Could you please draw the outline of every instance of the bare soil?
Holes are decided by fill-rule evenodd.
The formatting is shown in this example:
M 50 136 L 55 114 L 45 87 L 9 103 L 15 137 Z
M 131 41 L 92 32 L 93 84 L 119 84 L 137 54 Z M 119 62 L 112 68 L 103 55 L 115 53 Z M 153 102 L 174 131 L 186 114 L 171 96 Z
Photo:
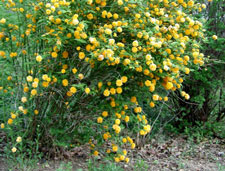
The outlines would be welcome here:
M 131 161 L 130 163 L 119 163 L 117 168 L 121 168 L 121 170 L 135 171 L 138 170 L 143 171 L 147 170 L 154 171 L 168 171 L 172 170 L 181 171 L 225 171 L 225 140 L 220 140 L 216 139 L 212 140 L 206 140 L 199 143 L 195 143 L 192 141 L 187 141 L 185 137 L 175 137 L 165 141 L 159 140 L 152 140 L 150 144 L 138 149 L 130 155 Z M 91 158 L 87 146 L 83 146 L 81 147 L 77 147 L 63 155 L 65 159 L 61 160 L 56 158 L 56 160 L 38 162 L 33 168 L 25 168 L 21 170 L 48 171 L 55 171 L 60 169 L 66 171 L 87 170 L 90 168 L 90 164 L 87 163 Z M 107 166 L 109 163 L 109 161 L 105 161 L 100 157 L 97 163 L 93 164 L 93 169 L 100 165 Z M 6 163 L 3 159 L 0 159 L 0 171 L 8 171 L 8 167 Z M 18 169 L 13 168 L 13 171 Z M 104 171 L 104 166 L 102 170 Z

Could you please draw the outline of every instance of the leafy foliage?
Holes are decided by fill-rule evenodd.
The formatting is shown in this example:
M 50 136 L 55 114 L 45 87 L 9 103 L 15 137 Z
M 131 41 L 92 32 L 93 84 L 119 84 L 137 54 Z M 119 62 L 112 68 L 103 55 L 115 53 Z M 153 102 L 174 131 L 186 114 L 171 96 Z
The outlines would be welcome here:
M 190 134 L 197 132 L 205 136 L 209 136 L 210 135 L 214 137 L 222 138 L 225 136 L 223 132 L 224 128 L 220 127 L 221 124 L 223 124 L 225 116 L 225 108 L 224 79 L 225 53 L 224 49 L 225 39 L 224 31 L 225 27 L 225 20 L 224 3 L 221 1 L 213 1 L 206 4 L 207 8 L 203 13 L 199 14 L 193 14 L 199 17 L 203 16 L 206 20 L 205 27 L 206 25 L 205 36 L 206 38 L 201 45 L 201 49 L 204 53 L 207 58 L 205 65 L 191 73 L 183 85 L 185 91 L 189 92 L 190 97 L 190 101 L 188 102 L 180 98 L 179 93 L 173 94 L 173 102 L 170 104 L 177 109 L 178 116 L 174 124 L 174 125 L 182 131 L 189 130 Z
M 184 89 L 182 92 L 182 83 L 185 77 L 191 70 L 195 70 L 204 64 L 204 54 L 200 52 L 201 39 L 205 39 L 203 34 L 204 26 L 202 19 L 191 15 L 197 10 L 207 7 L 192 0 L 188 1 L 146 0 L 120 0 L 114 1 L 110 0 L 60 1 L 56 0 L 46 1 L 20 1 L 3 1 L 4 10 L 10 13 L 0 20 L 0 50 L 1 62 L 5 70 L 1 74 L 1 94 L 4 117 L 1 126 L 9 136 L 13 154 L 23 153 L 25 149 L 34 149 L 35 152 L 42 151 L 51 155 L 60 150 L 59 146 L 69 148 L 79 144 L 89 142 L 93 155 L 109 155 L 117 162 L 130 162 L 126 152 L 135 148 L 139 140 L 147 135 L 151 130 L 151 124 L 146 116 L 156 106 L 168 101 L 167 93 L 177 91 L 187 100 L 191 97 Z M 9 19 L 14 15 L 13 22 Z

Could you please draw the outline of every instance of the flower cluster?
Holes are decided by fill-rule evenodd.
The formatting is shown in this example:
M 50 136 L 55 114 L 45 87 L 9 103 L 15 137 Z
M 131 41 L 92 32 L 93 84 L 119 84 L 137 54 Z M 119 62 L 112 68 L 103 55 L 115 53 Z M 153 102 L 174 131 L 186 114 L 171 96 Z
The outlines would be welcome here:
M 90 146 L 94 155 L 106 153 L 113 155 L 116 162 L 124 161 L 128 163 L 127 150 L 136 148 L 136 141 L 130 137 L 135 134 L 146 136 L 151 130 L 151 125 L 145 112 L 164 101 L 168 101 L 167 92 L 178 90 L 185 99 L 190 99 L 189 95 L 181 89 L 183 78 L 191 71 L 191 65 L 204 65 L 204 55 L 199 50 L 199 40 L 203 38 L 203 24 L 191 16 L 193 10 L 201 10 L 207 6 L 191 0 L 98 0 L 67 1 L 63 0 L 39 1 L 31 3 L 21 1 L 6 0 L 4 2 L 7 9 L 20 16 L 14 24 L 9 23 L 7 18 L 0 19 L 0 57 L 15 67 L 19 65 L 22 69 L 20 74 L 17 70 L 7 80 L 23 87 L 16 115 L 12 114 L 7 124 L 12 124 L 17 115 L 23 117 L 38 118 L 46 124 L 50 124 L 49 119 L 53 122 L 57 119 L 66 119 L 66 124 L 74 122 L 73 118 L 80 119 L 80 124 L 88 124 L 89 129 L 95 130 L 89 141 Z M 79 109 L 83 114 L 78 116 Z M 6 127 L 2 123 L 1 128 Z

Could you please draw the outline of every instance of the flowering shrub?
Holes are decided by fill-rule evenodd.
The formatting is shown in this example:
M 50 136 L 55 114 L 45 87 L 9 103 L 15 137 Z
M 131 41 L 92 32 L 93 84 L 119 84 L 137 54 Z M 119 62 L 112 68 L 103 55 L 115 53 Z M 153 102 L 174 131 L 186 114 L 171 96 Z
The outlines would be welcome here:
M 182 84 L 185 74 L 189 74 L 191 65 L 204 65 L 204 55 L 199 52 L 199 42 L 203 37 L 203 24 L 191 16 L 193 10 L 200 10 L 206 6 L 191 0 L 104 0 L 78 0 L 24 1 L 2 0 L 6 11 L 18 17 L 11 24 L 6 17 L 0 20 L 0 56 L 6 71 L 2 75 L 1 96 L 7 97 L 12 96 L 14 101 L 4 103 L 10 104 L 11 115 L 4 119 L 6 123 L 1 123 L 1 128 L 7 131 L 14 131 L 23 138 L 19 143 L 26 138 L 34 140 L 38 138 L 40 144 L 49 148 L 59 145 L 72 144 L 79 142 L 89 142 L 94 155 L 108 153 L 113 156 L 116 162 L 123 161 L 128 162 L 127 151 L 135 148 L 137 139 L 131 139 L 132 135 L 144 136 L 151 131 L 151 125 L 146 116 L 144 105 L 153 108 L 160 103 L 169 99 L 166 95 L 168 91 L 180 90 L 182 96 L 187 99 L 191 98 L 182 89 Z M 16 153 L 16 146 L 11 150 Z

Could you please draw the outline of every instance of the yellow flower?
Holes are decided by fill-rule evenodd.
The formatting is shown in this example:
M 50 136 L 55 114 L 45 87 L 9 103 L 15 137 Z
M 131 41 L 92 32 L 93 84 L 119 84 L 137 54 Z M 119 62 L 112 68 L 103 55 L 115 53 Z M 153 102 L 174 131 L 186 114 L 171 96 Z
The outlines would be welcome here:
M 115 41 L 114 39 L 109 39 L 109 45 L 114 45 Z
M 93 155 L 96 156 L 98 156 L 99 152 L 98 151 L 94 151 Z
M 75 31 L 74 33 L 74 37 L 77 39 L 80 39 L 80 35 L 79 31 Z
M 35 111 L 34 109 L 34 114 L 37 115 L 38 115 L 39 111 L 36 109 Z
M 27 80 L 28 82 L 32 82 L 33 81 L 33 77 L 31 76 L 27 76 Z
M 145 135 L 145 131 L 144 130 L 140 130 L 139 134 L 140 132 L 140 135 Z
M 136 143 L 132 143 L 131 145 L 131 149 L 134 149 L 136 145 L 134 144 Z
M 90 20 L 94 19 L 93 18 L 93 13 L 92 15 L 91 13 L 87 15 L 87 18 Z
M 194 58 L 197 58 L 199 56 L 199 52 L 193 52 L 192 54 Z
M 144 125 L 144 130 L 148 132 L 150 132 L 151 128 L 151 126 L 150 125 L 146 125 L 145 127 Z
M 58 17 L 55 21 L 55 24 L 60 24 L 61 23 L 61 19 L 59 18 Z
M 116 94 L 116 89 L 114 88 L 110 88 L 110 92 L 112 95 Z
M 126 163 L 129 163 L 129 160 L 131 159 L 127 158 L 125 160 Z
M 137 47 L 132 47 L 132 52 L 135 53 L 138 51 Z
M 82 80 L 84 77 L 84 75 L 80 73 L 81 74 L 78 74 L 79 79 Z
M 100 89 L 102 87 L 103 83 L 102 82 L 98 82 L 98 88 Z
M 21 100 L 24 104 L 25 103 L 27 102 L 27 98 L 26 97 L 22 97 Z
M 142 108 L 140 107 L 135 107 L 134 110 L 135 113 L 141 113 L 142 112 Z
M 14 154 L 17 150 L 14 146 L 11 150 Z
M 107 140 L 109 137 L 107 133 L 104 133 L 103 136 L 104 140 Z
M 23 107 L 23 106 L 19 106 L 18 108 L 21 112 L 22 111 L 24 110 Z
M 0 51 L 0 57 L 1 55 L 4 59 L 5 55 L 5 52 L 4 51 Z M 1 39 L 1 31 L 0 33 L 0 41 Z
M 90 88 L 85 88 L 85 93 L 88 94 L 90 93 Z
M 46 74 L 42 75 L 42 79 L 45 80 L 49 79 L 48 78 L 48 76 L 49 75 Z
M 122 92 L 122 88 L 120 87 L 119 86 L 116 90 L 118 94 L 121 94 Z
M 63 58 L 68 58 L 68 55 L 69 55 L 67 51 L 64 51 L 62 54 L 63 55 Z M 71 34 L 70 34 L 71 35 Z M 71 37 L 71 36 L 70 37 Z
M 3 17 L 0 21 L 0 24 L 5 24 L 6 23 L 6 19 L 4 18 Z
M 215 40 L 217 40 L 217 36 L 215 35 L 214 35 L 211 37 Z
M 8 123 L 10 126 L 13 122 L 13 121 L 10 117 L 10 119 L 8 119 Z
M 123 63 L 125 65 L 126 65 L 130 64 L 130 60 L 129 59 L 125 59 Z
M 93 2 L 93 0 L 88 0 L 87 3 L 87 4 L 91 5 Z
M 149 104 L 151 108 L 154 108 L 155 106 L 154 102 L 150 102 Z
M 189 100 L 190 98 L 189 94 L 185 94 L 184 96 L 186 100 Z
M 73 95 L 69 90 L 66 94 L 68 95 L 66 96 L 70 96 L 69 97 Z
M 184 56 L 184 60 L 187 61 L 189 61 L 190 57 L 189 59 L 189 56 L 185 55 L 187 56 Z
M 167 82 L 166 87 L 167 90 L 169 90 L 173 88 L 173 83 L 171 82 Z
M 129 142 L 130 143 L 131 143 L 132 145 L 133 141 L 128 135 L 127 139 Z
M 17 56 L 17 53 L 15 52 L 11 52 L 10 55 L 11 59 L 12 58 Z
M 105 33 L 109 35 L 112 34 L 112 30 L 111 29 L 107 29 L 106 28 Z
M 194 5 L 194 1 L 190 0 L 189 2 L 188 0 L 188 6 L 192 7 Z
M 64 70 L 63 68 L 61 71 L 62 74 L 65 74 L 66 72 L 65 68 Z
M 147 80 L 146 79 L 145 84 L 148 88 L 151 84 L 151 81 Z
M 107 88 L 106 91 L 105 89 L 103 93 L 104 95 L 104 96 L 108 97 L 110 94 L 110 92 Z
M 116 117 L 120 119 L 121 118 L 121 114 L 117 113 L 116 114 L 115 113 Z
M 113 128 L 117 134 L 121 131 L 121 130 L 120 126 L 119 126 L 115 124 L 114 123 Z
M 59 55 L 55 52 L 52 52 L 51 55 L 54 59 L 55 58 Z
M 64 85 L 65 87 L 68 86 L 68 81 L 69 80 L 66 79 L 62 80 L 63 87 Z
M 57 82 L 57 78 L 53 77 L 53 82 L 56 83 Z
M 123 84 L 122 80 L 117 80 L 116 83 L 117 86 L 122 86 Z
M 123 5 L 123 0 L 119 0 L 117 1 L 118 5 L 121 5 L 119 6 Z
M 185 68 L 185 73 L 188 74 L 190 73 L 190 69 L 189 68 Z
M 36 89 L 32 89 L 31 91 L 31 95 L 34 96 L 37 94 L 37 90 Z
M 128 79 L 126 76 L 122 76 L 121 80 L 122 80 L 123 83 L 126 83 Z
M 81 59 L 81 60 L 85 58 L 85 54 L 82 52 L 80 52 L 79 55 L 79 59 Z
M 23 114 L 27 114 L 28 112 L 27 108 L 26 110 L 25 108 L 23 111 Z
M 164 97 L 164 101 L 168 101 L 168 97 Z
M 120 119 L 116 119 L 115 122 L 115 124 L 119 125 L 120 123 Z
M 155 64 L 151 64 L 149 68 L 150 68 L 151 71 L 155 71 L 156 69 L 156 65 Z
M 129 122 L 129 116 L 125 116 L 124 120 L 125 122 Z
M 120 159 L 122 162 L 125 158 L 125 156 L 123 155 L 122 156 L 121 154 Z
M 117 30 L 120 34 L 122 32 L 122 28 L 120 27 L 118 27 Z
M 131 97 L 131 102 L 135 103 L 137 100 L 138 99 L 134 96 Z
M 123 107 L 126 111 L 128 109 L 128 105 L 124 105 Z M 125 113 L 125 112 L 124 111 L 124 113 Z
M 18 142 L 18 143 L 22 141 L 22 138 L 21 137 L 17 137 L 16 142 Z
M 78 69 L 74 68 L 72 70 L 73 74 L 76 74 L 77 70 Z
M 103 111 L 102 114 L 103 117 L 107 117 L 108 116 L 108 112 L 107 111 Z
M 38 86 L 38 81 L 37 83 L 36 81 L 32 83 L 32 87 L 34 88 L 37 88 Z
M 98 61 L 103 61 L 104 60 L 104 56 L 103 55 L 99 55 L 98 57 Z
M 97 123 L 102 123 L 103 122 L 103 118 L 102 117 L 98 117 L 97 119 Z
M 133 40 L 132 46 L 137 47 L 139 44 L 137 40 L 135 40 L 134 42 Z
M 119 16 L 116 12 L 115 14 L 114 12 L 113 17 L 115 20 L 119 18 Z
M 145 58 L 147 61 L 151 60 L 152 58 L 153 57 L 149 54 L 147 54 Z
M 12 79 L 12 76 L 8 76 L 7 79 L 9 81 L 13 80 Z
M 123 153 L 126 157 L 127 153 L 127 150 L 123 150 Z
M 112 148 L 113 153 L 114 152 L 118 151 L 118 146 L 115 146 L 115 144 Z
M 47 9 L 46 12 L 47 15 L 50 15 L 51 14 L 51 10 L 49 9 Z
M 116 163 L 120 162 L 120 158 L 119 157 L 116 157 L 114 158 L 115 162 L 118 162 Z
M 66 36 L 67 38 L 71 38 L 72 36 L 71 32 L 70 34 L 69 32 Z M 67 53 L 69 52 L 65 51 L 63 53 L 63 58 L 66 58 L 69 56 L 65 57 L 64 57 L 64 53 L 66 53 L 65 56 L 69 54 Z
M 70 92 L 74 94 L 75 92 L 76 94 L 77 90 L 75 87 L 71 87 L 70 90 Z
M 126 143 L 127 141 L 126 137 L 125 139 L 124 137 L 122 140 L 123 143 Z
M 156 101 L 159 100 L 159 96 L 156 94 L 154 94 L 152 98 L 155 102 Z
M 4 129 L 5 127 L 4 123 L 1 123 L 0 127 L 2 128 L 0 129 Z
M 34 82 L 39 83 L 39 79 L 37 77 L 36 79 L 35 77 Z
M 181 96 L 185 96 L 186 93 L 183 91 L 181 91 Z
M 140 14 L 135 14 L 135 17 L 139 19 L 141 16 Z

